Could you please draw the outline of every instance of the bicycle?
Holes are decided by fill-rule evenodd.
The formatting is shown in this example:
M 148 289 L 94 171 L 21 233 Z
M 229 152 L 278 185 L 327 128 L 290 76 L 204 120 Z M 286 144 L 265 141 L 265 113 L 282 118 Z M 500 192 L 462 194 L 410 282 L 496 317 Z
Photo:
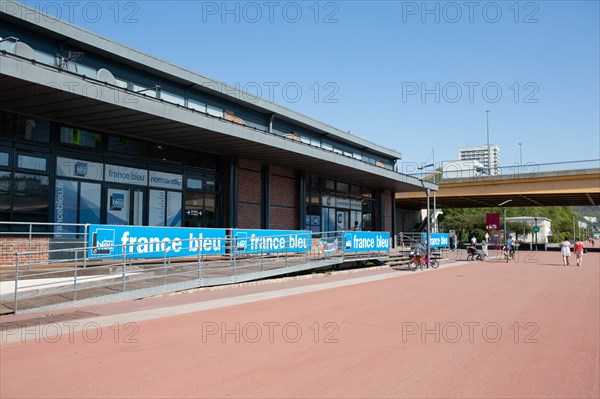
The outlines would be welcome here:
M 504 246 L 503 249 L 503 256 L 507 263 L 511 260 L 515 261 L 516 262 L 514 245 L 508 248 L 507 246 Z
M 437 269 L 439 266 L 439 261 L 436 259 L 430 259 L 425 255 L 414 255 L 409 262 L 408 266 L 411 271 L 415 271 L 415 270 L 420 267 L 422 271 L 424 265 L 426 265 L 427 269 L 430 265 L 433 269 Z

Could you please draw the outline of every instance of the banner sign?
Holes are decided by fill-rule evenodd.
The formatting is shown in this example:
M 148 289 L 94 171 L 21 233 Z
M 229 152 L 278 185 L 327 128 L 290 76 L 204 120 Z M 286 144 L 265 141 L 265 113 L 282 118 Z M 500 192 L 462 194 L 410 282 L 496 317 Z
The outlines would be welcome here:
M 343 244 L 342 248 L 344 253 L 353 252 L 389 251 L 390 247 L 390 236 L 389 232 L 343 232 Z
M 88 258 L 93 259 L 112 257 L 123 257 L 124 253 L 127 258 L 155 258 L 191 256 L 225 254 L 226 245 L 226 230 L 210 228 L 177 228 L 142 226 L 102 225 L 92 224 L 89 229 Z
M 296 230 L 258 230 L 234 229 L 232 233 L 236 253 L 241 254 L 292 253 L 303 253 L 308 252 L 312 243 L 310 231 Z
M 449 234 L 447 233 L 432 233 L 430 236 L 430 248 L 434 248 L 449 247 Z M 422 236 L 423 243 L 427 243 L 427 233 L 423 233 Z
M 500 222 L 500 214 L 498 213 L 486 213 L 486 230 L 499 230 Z

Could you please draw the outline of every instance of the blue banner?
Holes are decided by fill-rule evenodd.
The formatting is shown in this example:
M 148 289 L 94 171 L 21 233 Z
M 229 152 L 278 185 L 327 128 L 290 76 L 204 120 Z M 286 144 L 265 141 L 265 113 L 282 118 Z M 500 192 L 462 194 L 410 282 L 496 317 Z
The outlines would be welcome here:
M 430 248 L 434 248 L 449 247 L 449 234 L 447 233 L 432 233 L 430 236 Z M 423 243 L 427 243 L 427 233 L 423 233 L 422 236 Z
M 235 243 L 233 243 L 236 253 L 241 254 L 292 253 L 303 253 L 308 252 L 311 246 L 311 232 L 299 230 L 257 230 L 235 229 L 232 234 Z
M 343 232 L 343 252 L 366 252 L 385 251 L 389 251 L 390 247 L 390 236 L 389 232 Z
M 139 226 L 105 225 L 90 225 L 88 258 L 93 259 L 111 257 L 123 257 L 124 251 L 127 258 L 152 258 L 175 257 L 224 254 L 226 246 L 226 230 L 209 228 L 178 228 Z

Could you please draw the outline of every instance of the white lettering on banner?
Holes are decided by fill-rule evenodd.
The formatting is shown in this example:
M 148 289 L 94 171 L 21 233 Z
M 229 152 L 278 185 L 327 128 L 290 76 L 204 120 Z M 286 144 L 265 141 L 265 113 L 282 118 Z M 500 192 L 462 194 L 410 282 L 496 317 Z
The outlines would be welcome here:
M 106 181 L 122 183 L 128 183 L 140 185 L 147 185 L 147 176 L 148 172 L 145 170 L 113 165 L 106 165 L 106 174 L 105 179 Z
M 354 236 L 353 239 L 353 248 L 356 249 L 375 248 L 375 240 L 372 238 L 359 238 L 358 236 Z
M 368 250 L 371 249 L 384 250 L 389 249 L 390 245 L 389 237 L 383 235 L 379 235 L 367 237 L 361 237 L 357 235 L 347 235 L 345 238 L 345 246 L 346 250 L 359 250 L 364 249 Z
M 57 194 L 56 199 L 56 223 L 58 223 L 57 229 L 57 233 L 63 232 L 63 226 L 59 225 L 63 222 L 64 210 L 64 182 L 57 180 L 56 185 Z
M 150 171 L 149 174 L 149 181 L 150 185 L 155 187 L 170 188 L 180 189 L 183 187 L 182 182 L 182 176 L 180 175 L 162 172 Z
M 282 236 L 278 237 L 257 237 L 253 233 L 250 238 L 250 250 L 272 250 L 285 249 L 286 247 L 286 237 Z M 307 239 L 296 235 L 289 235 L 289 245 L 287 248 L 292 249 L 304 249 L 308 248 L 307 243 Z
M 177 253 L 183 249 L 184 244 L 180 237 L 169 238 L 167 237 L 162 238 L 156 237 L 136 237 L 130 236 L 130 231 L 125 231 L 121 238 L 121 242 L 124 247 L 124 251 L 131 253 L 143 253 L 147 254 L 154 253 L 165 253 L 171 251 Z M 193 234 L 189 234 L 189 240 L 187 240 L 187 249 L 191 252 L 197 252 L 200 246 L 204 252 L 221 250 L 221 240 L 217 238 L 209 239 L 203 239 L 203 234 L 199 233 L 197 238 Z
M 377 243 L 377 248 L 389 248 L 390 241 L 388 238 L 380 236 L 378 236 L 376 237 Z

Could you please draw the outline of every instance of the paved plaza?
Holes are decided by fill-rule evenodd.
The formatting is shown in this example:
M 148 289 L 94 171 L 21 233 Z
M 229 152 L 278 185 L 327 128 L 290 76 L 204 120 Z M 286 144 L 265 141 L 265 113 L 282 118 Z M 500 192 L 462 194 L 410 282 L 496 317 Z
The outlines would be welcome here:
M 452 398 L 599 398 L 600 373 L 600 253 L 586 253 L 583 267 L 564 267 L 558 252 L 520 252 L 518 262 L 445 262 L 439 269 L 413 272 L 386 267 L 245 284 L 240 286 L 212 289 L 46 314 L 2 315 L 1 376 L 1 398 L 26 397 L 52 398 L 173 397 L 297 398 L 301 397 Z

